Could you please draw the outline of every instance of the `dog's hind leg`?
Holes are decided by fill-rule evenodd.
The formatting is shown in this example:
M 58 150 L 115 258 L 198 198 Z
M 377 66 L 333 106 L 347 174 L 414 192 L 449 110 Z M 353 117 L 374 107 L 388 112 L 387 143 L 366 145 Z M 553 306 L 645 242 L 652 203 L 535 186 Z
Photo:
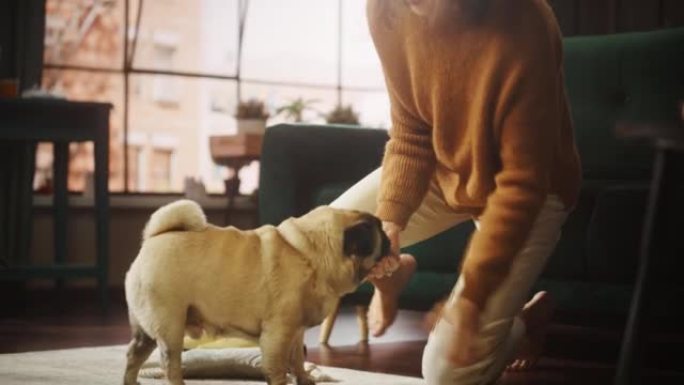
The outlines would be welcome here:
M 132 330 L 133 338 L 129 345 L 127 355 L 127 363 L 124 378 L 124 385 L 136 385 L 138 374 L 143 363 L 145 362 L 156 346 L 156 341 L 148 335 L 137 325 L 132 325 Z
M 183 340 L 185 327 L 184 323 L 185 319 L 184 314 L 183 316 L 166 318 L 172 320 L 182 319 L 183 322 L 173 326 L 171 322 L 167 322 L 163 331 L 158 337 L 157 342 L 159 346 L 160 356 L 160 363 L 167 380 L 170 385 L 184 385 L 181 363 L 181 355 L 183 347 Z

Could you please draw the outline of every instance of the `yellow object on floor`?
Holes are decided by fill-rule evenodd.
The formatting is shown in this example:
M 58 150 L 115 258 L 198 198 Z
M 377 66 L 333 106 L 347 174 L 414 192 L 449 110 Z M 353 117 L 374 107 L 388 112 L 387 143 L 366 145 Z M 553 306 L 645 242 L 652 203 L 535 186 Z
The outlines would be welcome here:
M 236 348 L 255 347 L 259 345 L 256 341 L 244 338 L 236 337 L 213 337 L 203 333 L 200 339 L 195 339 L 185 336 L 184 341 L 184 349 L 215 349 Z

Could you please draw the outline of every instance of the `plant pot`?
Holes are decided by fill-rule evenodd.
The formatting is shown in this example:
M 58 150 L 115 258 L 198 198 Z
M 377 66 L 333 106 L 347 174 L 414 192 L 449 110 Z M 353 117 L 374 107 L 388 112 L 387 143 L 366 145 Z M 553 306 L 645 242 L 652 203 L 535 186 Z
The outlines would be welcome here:
M 259 134 L 263 135 L 265 131 L 266 127 L 266 121 L 262 119 L 237 119 L 237 134 Z

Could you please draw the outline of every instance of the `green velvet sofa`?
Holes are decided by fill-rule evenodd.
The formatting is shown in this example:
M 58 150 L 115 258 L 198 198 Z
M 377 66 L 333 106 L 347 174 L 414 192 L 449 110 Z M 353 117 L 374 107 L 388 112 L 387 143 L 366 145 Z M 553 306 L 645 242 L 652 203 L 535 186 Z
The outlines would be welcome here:
M 576 130 L 576 139 L 582 160 L 584 180 L 579 203 L 565 225 L 562 237 L 537 286 L 553 293 L 561 310 L 583 314 L 624 315 L 628 308 L 637 264 L 640 235 L 651 173 L 652 151 L 642 143 L 627 143 L 615 138 L 613 129 L 619 120 L 670 122 L 679 120 L 677 103 L 684 99 L 684 28 L 641 33 L 568 38 L 564 40 L 566 82 Z M 278 223 L 287 217 L 300 215 L 315 206 L 328 203 L 362 177 L 380 165 L 387 134 L 382 130 L 325 125 L 292 125 L 284 124 L 268 128 L 264 139 L 259 190 L 259 215 L 261 223 Z M 400 300 L 400 306 L 406 309 L 425 310 L 449 292 L 455 283 L 462 253 L 474 226 L 469 224 L 456 227 L 408 249 L 418 259 L 418 270 Z M 674 284 L 670 296 L 661 296 L 654 311 L 667 313 L 680 306 L 684 297 L 683 284 Z M 373 288 L 365 286 L 343 300 L 348 303 L 361 304 L 369 300 Z M 673 258 L 668 264 L 682 272 L 684 258 Z

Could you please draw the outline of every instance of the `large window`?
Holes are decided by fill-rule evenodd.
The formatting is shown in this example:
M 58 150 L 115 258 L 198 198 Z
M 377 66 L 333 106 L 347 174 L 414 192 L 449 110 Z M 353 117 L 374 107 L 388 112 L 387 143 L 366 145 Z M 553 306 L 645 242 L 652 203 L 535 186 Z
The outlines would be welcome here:
M 388 127 L 388 104 L 381 71 L 367 28 L 364 0 L 47 0 L 43 88 L 70 99 L 107 101 L 114 105 L 111 127 L 110 190 L 126 192 L 181 192 L 186 178 L 200 178 L 210 192 L 223 193 L 226 172 L 212 162 L 209 152 L 209 136 L 234 133 L 237 126 L 233 115 L 238 99 L 258 98 L 264 101 L 272 116 L 269 124 L 289 119 L 275 114 L 278 108 L 298 99 L 306 100 L 308 107 L 301 118 L 308 122 L 322 122 L 324 114 L 339 104 L 350 104 L 359 112 L 362 125 L 381 128 Z M 87 145 L 74 145 L 71 149 L 70 190 L 81 190 L 92 171 L 92 148 Z M 50 186 L 51 146 L 40 145 L 37 189 Z M 243 170 L 243 193 L 255 188 L 258 168 L 253 165 Z

